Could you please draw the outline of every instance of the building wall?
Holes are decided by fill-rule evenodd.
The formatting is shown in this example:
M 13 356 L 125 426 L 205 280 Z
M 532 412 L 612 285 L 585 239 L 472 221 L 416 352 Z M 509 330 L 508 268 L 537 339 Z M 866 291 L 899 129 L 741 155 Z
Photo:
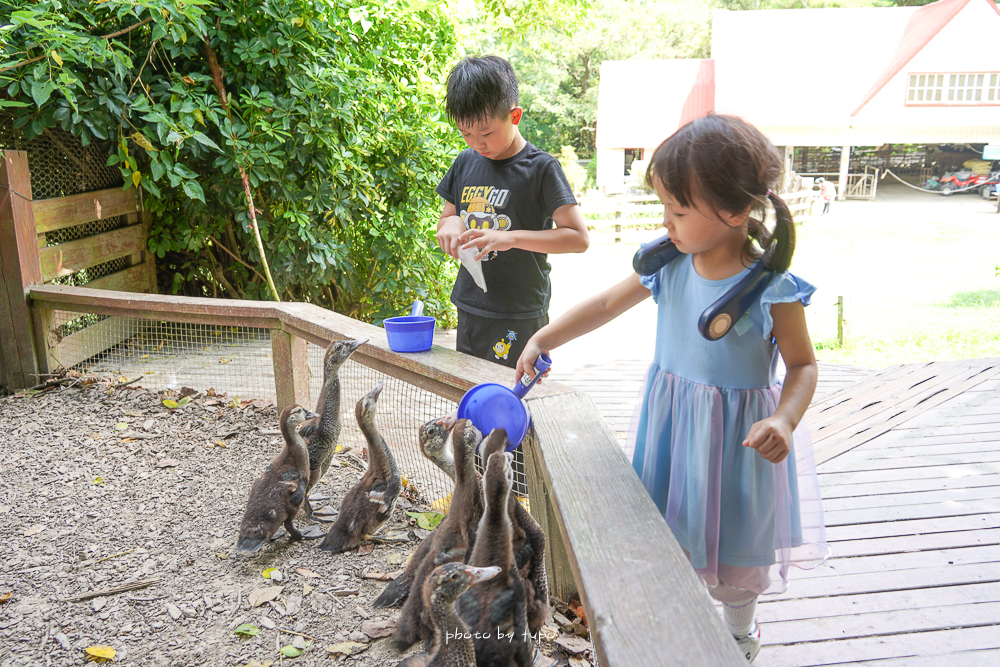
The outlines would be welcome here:
M 1000 72 L 1000 49 L 995 48 L 1000 40 L 1000 15 L 981 0 L 972 0 L 853 118 L 856 126 L 876 128 L 881 141 L 870 143 L 919 143 L 1000 142 L 1000 102 L 990 106 L 906 106 L 906 96 L 910 72 L 931 73 Z
M 624 148 L 599 148 L 596 152 L 597 165 L 596 180 L 597 187 L 607 194 L 620 193 L 624 191 L 624 177 L 625 155 Z

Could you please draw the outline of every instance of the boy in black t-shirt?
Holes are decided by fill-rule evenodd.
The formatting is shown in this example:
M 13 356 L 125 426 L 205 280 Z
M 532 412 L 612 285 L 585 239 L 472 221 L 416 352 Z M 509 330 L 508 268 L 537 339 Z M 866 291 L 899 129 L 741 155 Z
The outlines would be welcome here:
M 440 249 L 457 259 L 461 248 L 477 250 L 476 259 L 480 260 L 487 291 L 483 291 L 463 265 L 450 297 L 458 310 L 457 350 L 513 368 L 526 341 L 547 322 L 551 289 L 547 253 L 585 252 L 589 245 L 589 236 L 577 202 L 557 160 L 524 140 L 517 127 L 523 112 L 518 102 L 516 74 L 508 61 L 495 56 L 465 58 L 448 74 L 446 110 L 469 147 L 458 155 L 436 190 L 446 200 L 436 232 Z

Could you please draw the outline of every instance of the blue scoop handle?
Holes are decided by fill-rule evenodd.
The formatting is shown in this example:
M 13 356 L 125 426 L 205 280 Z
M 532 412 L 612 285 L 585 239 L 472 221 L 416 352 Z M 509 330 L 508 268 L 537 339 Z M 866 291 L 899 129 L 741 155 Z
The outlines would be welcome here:
M 551 359 L 545 353 L 540 353 L 534 362 L 535 376 L 530 381 L 526 374 L 522 376 L 520 381 L 516 383 L 512 390 L 518 398 L 523 399 L 531 388 L 551 366 Z
M 424 303 L 420 300 L 416 299 L 411 307 L 410 316 L 421 316 L 423 312 Z

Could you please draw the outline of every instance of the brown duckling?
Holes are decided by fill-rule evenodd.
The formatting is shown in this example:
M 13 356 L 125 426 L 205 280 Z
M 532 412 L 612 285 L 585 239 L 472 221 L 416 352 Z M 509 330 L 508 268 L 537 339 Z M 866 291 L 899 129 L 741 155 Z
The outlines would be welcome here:
M 400 473 L 391 451 L 375 425 L 375 415 L 378 398 L 384 385 L 380 381 L 377 386 L 357 403 L 355 411 L 358 424 L 368 443 L 369 461 L 367 470 L 362 477 L 344 497 L 337 520 L 318 548 L 336 553 L 349 549 L 372 537 L 390 518 L 402 488 Z
M 422 590 L 424 581 L 437 566 L 450 562 L 467 562 L 476 541 L 476 529 L 483 510 L 483 503 L 474 465 L 474 455 L 482 437 L 469 420 L 458 420 L 452 431 L 452 444 L 456 476 L 450 512 L 424 541 L 433 541 L 418 564 L 410 590 Z M 420 639 L 429 640 L 433 637 L 433 622 L 429 609 L 425 608 L 422 595 L 409 595 L 403 605 L 397 624 L 395 639 L 397 646 L 404 650 Z
M 310 463 L 310 476 L 309 493 L 313 489 L 328 471 L 335 453 L 341 429 L 341 406 L 339 369 L 355 350 L 368 340 L 344 340 L 334 341 L 327 347 L 324 358 L 324 380 L 316 408 L 317 416 L 305 424 L 300 432 L 308 443 Z M 305 504 L 306 514 L 308 518 L 320 521 L 332 521 L 332 519 L 318 517 L 313 514 L 313 510 L 307 494 Z
M 390 582 L 372 604 L 372 608 L 383 608 L 401 605 L 408 596 L 417 570 L 427 552 L 431 548 L 433 541 L 429 539 L 423 539 L 407 563 L 404 572 Z M 448 444 L 448 434 L 451 428 L 441 425 L 436 419 L 423 424 L 418 431 L 418 441 L 421 452 L 443 469 L 440 459 L 450 462 L 450 472 L 446 471 L 454 480 L 454 459 Z
M 549 612 L 549 602 L 545 561 L 545 535 L 541 528 L 528 511 L 517 499 L 516 494 L 510 493 L 508 510 L 513 526 L 513 536 L 512 543 L 515 562 L 525 588 L 527 617 L 529 630 L 533 636 L 537 636 L 541 629 Z M 480 449 L 484 462 L 495 452 L 505 452 L 508 442 L 505 429 L 497 429 L 490 433 Z
M 473 639 L 468 627 L 456 613 L 455 601 L 471 586 L 487 580 L 500 573 L 500 567 L 478 568 L 455 562 L 438 566 L 426 580 L 423 587 L 424 605 L 431 610 L 434 630 L 432 647 L 428 652 L 411 656 L 401 662 L 397 667 L 476 667 L 476 659 Z
M 477 530 L 477 539 L 469 564 L 478 567 L 499 566 L 501 573 L 477 588 L 466 592 L 459 600 L 457 606 L 460 616 L 467 622 L 475 637 L 476 664 L 481 667 L 530 667 L 534 656 L 533 641 L 527 626 L 525 589 L 514 563 L 513 545 L 513 525 L 508 511 L 513 480 L 512 453 L 493 452 L 487 461 L 483 482 L 485 509 Z
M 291 404 L 282 411 L 279 421 L 280 429 L 285 441 L 283 449 L 270 463 L 261 476 L 254 481 L 251 487 L 247 507 L 241 522 L 237 544 L 237 552 L 251 554 L 258 550 L 283 524 L 293 540 L 301 539 L 302 535 L 292 524 L 304 501 L 309 481 L 309 455 L 305 441 L 297 431 L 297 427 L 315 414 L 296 404 Z

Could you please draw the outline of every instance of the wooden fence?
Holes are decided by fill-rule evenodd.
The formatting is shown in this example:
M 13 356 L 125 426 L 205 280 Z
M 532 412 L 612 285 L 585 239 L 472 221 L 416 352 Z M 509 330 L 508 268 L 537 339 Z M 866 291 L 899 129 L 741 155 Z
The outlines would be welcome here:
M 101 323 L 81 324 L 70 334 L 65 328 L 77 315 L 47 310 L 38 329 L 46 332 L 46 341 L 34 341 L 26 307 L 26 290 L 30 285 L 47 284 L 115 261 L 117 269 L 87 282 L 88 288 L 151 293 L 157 292 L 154 258 L 147 248 L 148 218 L 142 211 L 135 190 L 124 191 L 114 188 L 63 197 L 33 200 L 26 152 L 4 150 L 0 167 L 0 274 L 4 288 L 0 303 L 0 385 L 16 389 L 34 385 L 41 368 L 70 367 L 100 351 L 93 346 L 97 340 L 106 341 L 111 334 Z M 104 232 L 59 243 L 52 243 L 54 233 L 119 216 L 127 216 L 126 225 Z M 38 359 L 33 351 L 46 357 Z
M 181 297 L 154 294 L 153 264 L 140 231 L 145 228 L 136 201 L 115 189 L 55 200 L 32 201 L 24 154 L 5 150 L 0 177 L 0 260 L 5 285 L 0 304 L 0 367 L 11 389 L 34 385 L 34 375 L 51 372 L 57 364 L 71 365 L 66 344 L 74 335 L 79 356 L 102 351 L 83 338 L 100 323 L 63 337 L 60 326 L 83 315 L 127 318 L 127 322 L 169 322 L 269 329 L 278 408 L 308 396 L 306 343 L 324 346 L 336 338 L 368 338 L 351 359 L 402 381 L 456 402 L 469 388 L 484 382 L 514 383 L 512 370 L 440 347 L 417 354 L 396 354 L 389 349 L 384 330 L 308 304 Z M 679 546 L 588 395 L 551 382 L 537 386 L 528 400 L 534 424 L 523 445 L 531 510 L 547 535 L 547 570 L 553 595 L 566 600 L 578 594 L 584 606 L 600 664 L 606 667 L 705 665 L 736 667 L 745 663 Z M 130 224 L 119 230 L 50 247 L 43 236 L 51 230 L 113 214 L 128 213 Z M 127 267 L 95 282 L 98 288 L 51 284 L 51 280 L 113 256 L 128 258 Z M 105 347 L 117 341 L 94 335 Z M 118 327 L 116 336 L 129 336 L 128 327 Z

